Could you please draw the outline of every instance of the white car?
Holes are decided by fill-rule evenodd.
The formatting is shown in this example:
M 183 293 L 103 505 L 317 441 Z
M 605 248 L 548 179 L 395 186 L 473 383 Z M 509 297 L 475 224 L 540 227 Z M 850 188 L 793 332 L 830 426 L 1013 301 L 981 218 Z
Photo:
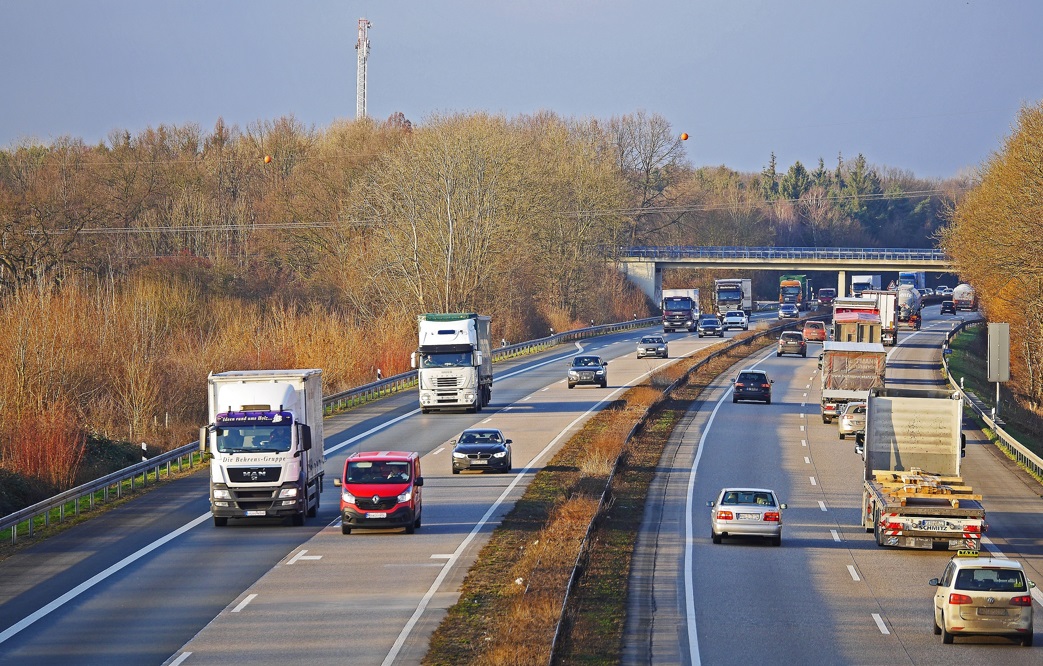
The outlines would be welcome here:
M 735 311 L 727 311 L 723 314 L 722 321 L 722 327 L 726 330 L 737 328 L 745 331 L 749 329 L 749 321 L 745 312 L 741 310 Z
M 773 490 L 762 488 L 751 488 L 740 487 L 721 489 L 716 501 L 706 502 L 711 509 L 711 536 L 713 544 L 720 544 L 723 537 L 740 536 L 764 537 L 768 539 L 773 546 L 780 546 L 782 533 L 782 511 L 788 507 L 785 503 L 781 503 Z
M 933 607 L 934 615 L 933 630 L 935 635 L 943 635 L 943 643 L 952 644 L 955 636 L 974 635 L 993 635 L 1006 636 L 1027 646 L 1033 646 L 1033 611 L 1032 589 L 1036 585 L 1026 577 L 1022 564 L 1016 561 L 992 557 L 980 557 L 976 551 L 960 551 L 949 562 L 940 578 L 930 579 L 929 584 L 936 587 Z

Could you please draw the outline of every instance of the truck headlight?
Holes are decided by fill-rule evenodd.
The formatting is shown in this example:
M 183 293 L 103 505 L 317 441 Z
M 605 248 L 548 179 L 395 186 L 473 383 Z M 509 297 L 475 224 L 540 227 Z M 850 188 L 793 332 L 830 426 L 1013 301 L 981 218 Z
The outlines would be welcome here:
M 230 491 L 226 489 L 213 489 L 213 497 L 216 499 L 230 500 L 231 496 Z
M 342 502 L 346 504 L 350 504 L 354 505 L 356 502 L 355 497 L 347 491 L 343 491 L 341 495 Z
M 294 487 L 280 489 L 279 495 L 279 499 L 290 499 L 298 497 L 298 489 Z
M 412 492 L 412 487 L 409 487 L 408 489 L 399 495 L 398 494 L 397 501 L 398 503 L 402 503 L 409 502 L 411 498 Z

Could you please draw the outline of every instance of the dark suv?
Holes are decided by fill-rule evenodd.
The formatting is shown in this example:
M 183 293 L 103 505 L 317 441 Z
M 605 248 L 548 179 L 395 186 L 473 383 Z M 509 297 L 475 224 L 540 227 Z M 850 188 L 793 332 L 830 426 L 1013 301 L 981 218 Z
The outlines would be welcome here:
M 944 300 L 941 304 L 941 314 L 951 313 L 952 314 L 956 314 L 955 304 L 953 300 Z
M 783 332 L 780 336 L 778 343 L 777 356 L 781 356 L 784 354 L 795 354 L 806 358 L 807 346 L 806 341 L 802 333 L 798 332 Z
M 760 370 L 746 369 L 738 374 L 733 384 L 733 404 L 741 400 L 750 400 L 761 401 L 767 404 L 771 404 L 771 386 L 773 382 L 768 376 L 766 372 Z
M 697 327 L 698 337 L 711 336 L 724 337 L 724 328 L 719 318 L 715 315 L 703 315 L 700 319 Z
M 607 387 L 607 367 L 608 363 L 598 356 L 583 355 L 574 357 L 569 367 L 567 375 L 567 385 L 570 390 L 579 384 L 589 384 L 598 385 L 603 388 Z

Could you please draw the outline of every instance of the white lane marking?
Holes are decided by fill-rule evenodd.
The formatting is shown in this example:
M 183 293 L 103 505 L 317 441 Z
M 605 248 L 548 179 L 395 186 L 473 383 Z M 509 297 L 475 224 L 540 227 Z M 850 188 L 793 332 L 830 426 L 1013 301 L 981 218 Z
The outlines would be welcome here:
M 816 477 L 809 477 L 810 481 L 812 486 L 817 486 L 817 482 L 815 478 Z
M 439 447 L 439 448 L 432 452 L 431 455 L 436 455 L 444 451 L 446 447 Z
M 430 557 L 433 559 L 450 559 L 452 558 L 452 554 L 432 554 Z
M 847 565 L 847 568 L 854 582 L 859 582 L 860 578 L 854 566 L 852 565 Z
M 805 389 L 810 389 L 810 384 L 805 386 Z
M 801 405 L 801 407 L 806 407 L 807 405 L 807 403 L 806 402 L 802 402 Z
M 545 388 L 541 389 L 541 392 L 544 392 L 550 389 L 549 385 L 548 387 L 543 387 Z
M 718 401 L 708 418 L 699 441 L 697 453 L 690 472 L 687 487 L 684 562 L 685 603 L 689 649 L 689 663 L 693 666 L 701 666 L 695 619 L 694 578 L 694 487 L 697 469 L 705 446 L 705 441 L 718 411 L 733 392 L 730 386 Z M 766 356 L 749 367 L 755 368 L 769 357 Z
M 982 535 L 981 540 L 982 545 L 994 556 L 1009 559 L 988 537 Z M 1037 587 L 1031 589 L 1030 593 L 1034 600 L 1041 605 L 1043 605 L 1043 593 L 1038 585 Z
M 524 402 L 530 400 L 532 397 L 532 395 L 530 395 L 525 397 L 519 402 Z
M 800 431 L 803 432 L 804 432 L 806 427 L 805 425 L 801 425 L 800 427 Z
M 890 632 L 879 614 L 874 613 L 872 616 L 881 633 L 889 636 Z
M 171 666 L 180 666 L 186 659 L 192 655 L 192 652 L 184 652 L 175 659 L 172 663 L 171 661 Z
M 287 562 L 288 566 L 294 564 L 298 561 L 305 560 L 318 560 L 322 559 L 322 556 L 306 555 L 309 550 L 302 550 Z
M 807 441 L 806 439 L 802 439 L 801 442 L 802 447 L 807 447 Z
M 820 500 L 818 503 L 822 512 L 827 512 L 828 510 L 826 506 L 825 502 Z
M 213 513 L 209 511 L 156 541 L 119 561 L 56 599 L 0 633 L 0 643 L 4 642 L 21 631 L 104 580 L 141 558 L 164 545 L 203 522 L 211 519 Z
M 490 417 L 480 422 L 484 424 L 487 423 L 489 423 L 492 419 L 492 417 Z
M 830 532 L 835 542 L 841 542 L 841 539 L 839 534 L 837 530 L 831 528 Z
M 250 602 L 258 596 L 255 592 L 254 594 L 250 594 L 241 602 L 234 608 L 229 612 L 237 613 L 244 609 Z
M 810 457 L 805 456 L 804 459 L 805 464 L 811 464 Z
M 802 397 L 805 397 L 806 398 L 808 394 L 805 392 Z
M 500 411 L 504 412 L 509 411 L 515 407 L 512 405 L 510 405 L 505 407 Z

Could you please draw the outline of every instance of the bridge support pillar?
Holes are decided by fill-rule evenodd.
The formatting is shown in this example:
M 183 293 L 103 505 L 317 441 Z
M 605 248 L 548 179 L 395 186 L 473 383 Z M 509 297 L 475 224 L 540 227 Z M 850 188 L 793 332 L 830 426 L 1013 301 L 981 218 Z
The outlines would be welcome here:
M 626 277 L 632 282 L 658 306 L 662 300 L 662 270 L 657 262 L 626 261 L 616 264 Z
M 846 271 L 840 270 L 838 273 L 838 281 L 837 292 L 838 296 L 845 297 L 849 295 L 845 286 L 846 280 Z

